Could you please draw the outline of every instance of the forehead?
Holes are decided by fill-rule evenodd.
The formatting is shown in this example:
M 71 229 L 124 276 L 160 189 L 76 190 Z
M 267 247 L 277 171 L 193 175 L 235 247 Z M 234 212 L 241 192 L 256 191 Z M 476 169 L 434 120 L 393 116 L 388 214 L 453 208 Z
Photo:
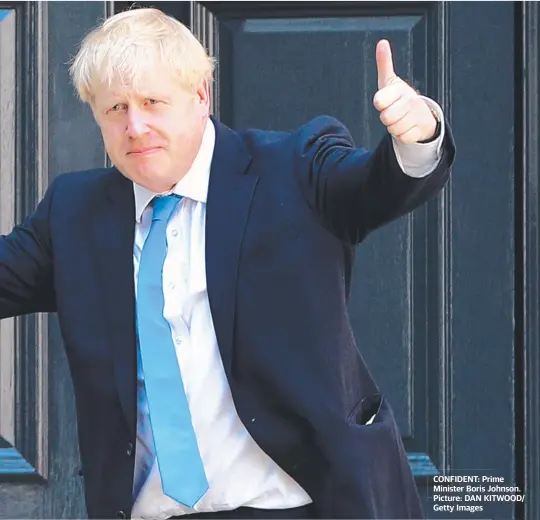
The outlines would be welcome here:
M 155 71 L 154 73 L 142 75 L 132 78 L 128 78 L 117 76 L 109 80 L 102 81 L 94 87 L 94 99 L 96 104 L 107 103 L 113 100 L 137 99 L 150 97 L 173 98 L 186 95 L 179 82 L 167 72 L 161 72 Z

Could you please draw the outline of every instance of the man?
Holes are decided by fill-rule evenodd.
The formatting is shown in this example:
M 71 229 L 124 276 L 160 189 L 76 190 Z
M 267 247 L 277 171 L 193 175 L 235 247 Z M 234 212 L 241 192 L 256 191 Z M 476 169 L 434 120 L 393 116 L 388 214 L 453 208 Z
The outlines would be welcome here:
M 113 16 L 86 37 L 70 69 L 77 92 L 91 107 L 114 168 L 64 174 L 55 179 L 34 214 L 0 241 L 0 318 L 34 312 L 57 312 L 75 388 L 80 447 L 89 517 L 166 519 L 171 517 L 262 518 L 421 518 L 417 491 L 391 410 L 356 349 L 347 314 L 348 281 L 355 247 L 369 232 L 419 206 L 442 189 L 454 156 L 454 143 L 439 106 L 418 94 L 394 74 L 389 42 L 381 41 L 376 50 L 379 86 L 373 102 L 389 132 L 372 154 L 353 147 L 348 131 L 332 117 L 318 117 L 293 132 L 233 131 L 209 116 L 212 61 L 187 28 L 155 9 L 138 9 Z

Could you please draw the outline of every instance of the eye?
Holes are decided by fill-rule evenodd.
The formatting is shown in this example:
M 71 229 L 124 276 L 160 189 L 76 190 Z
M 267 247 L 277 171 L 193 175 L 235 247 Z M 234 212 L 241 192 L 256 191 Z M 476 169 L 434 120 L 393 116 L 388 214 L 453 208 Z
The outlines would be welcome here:
M 148 104 L 153 105 L 158 104 L 159 102 L 158 100 L 151 98 L 150 98 L 146 100 Z
M 115 105 L 109 110 L 112 112 L 119 112 L 119 111 L 124 109 L 126 105 L 121 103 Z

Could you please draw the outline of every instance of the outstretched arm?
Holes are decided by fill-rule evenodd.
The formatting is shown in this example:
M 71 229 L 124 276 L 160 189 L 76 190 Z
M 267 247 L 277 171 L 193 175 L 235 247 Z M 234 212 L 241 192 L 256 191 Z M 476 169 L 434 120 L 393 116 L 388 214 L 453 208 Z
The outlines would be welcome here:
M 354 244 L 360 242 L 368 233 L 414 209 L 438 193 L 447 181 L 455 153 L 455 148 L 451 130 L 442 117 L 442 111 L 437 115 L 433 108 L 434 103 L 421 96 L 394 73 L 389 43 L 384 40 L 377 45 L 377 62 L 379 89 L 374 98 L 374 103 L 388 132 L 373 152 L 355 146 L 347 129 L 336 118 L 320 117 L 301 128 L 298 135 L 297 165 L 295 169 L 308 202 L 327 227 L 342 239 Z
M 54 181 L 34 213 L 26 219 L 22 225 L 16 226 L 10 234 L 0 236 L 0 319 L 9 317 L 37 312 L 55 312 L 55 303 L 53 286 L 52 250 L 49 229 L 49 214 L 55 186 Z

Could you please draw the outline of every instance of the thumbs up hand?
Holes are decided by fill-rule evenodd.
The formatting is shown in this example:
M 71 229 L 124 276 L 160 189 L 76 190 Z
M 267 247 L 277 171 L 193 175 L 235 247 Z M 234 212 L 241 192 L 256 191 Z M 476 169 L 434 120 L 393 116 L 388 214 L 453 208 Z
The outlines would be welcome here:
M 380 113 L 380 120 L 386 126 L 389 133 L 402 143 L 409 144 L 432 139 L 435 135 L 437 122 L 431 110 L 422 98 L 418 95 L 414 89 L 395 74 L 390 43 L 386 40 L 382 40 L 377 43 L 376 57 L 378 76 L 378 90 L 373 99 L 374 106 Z

